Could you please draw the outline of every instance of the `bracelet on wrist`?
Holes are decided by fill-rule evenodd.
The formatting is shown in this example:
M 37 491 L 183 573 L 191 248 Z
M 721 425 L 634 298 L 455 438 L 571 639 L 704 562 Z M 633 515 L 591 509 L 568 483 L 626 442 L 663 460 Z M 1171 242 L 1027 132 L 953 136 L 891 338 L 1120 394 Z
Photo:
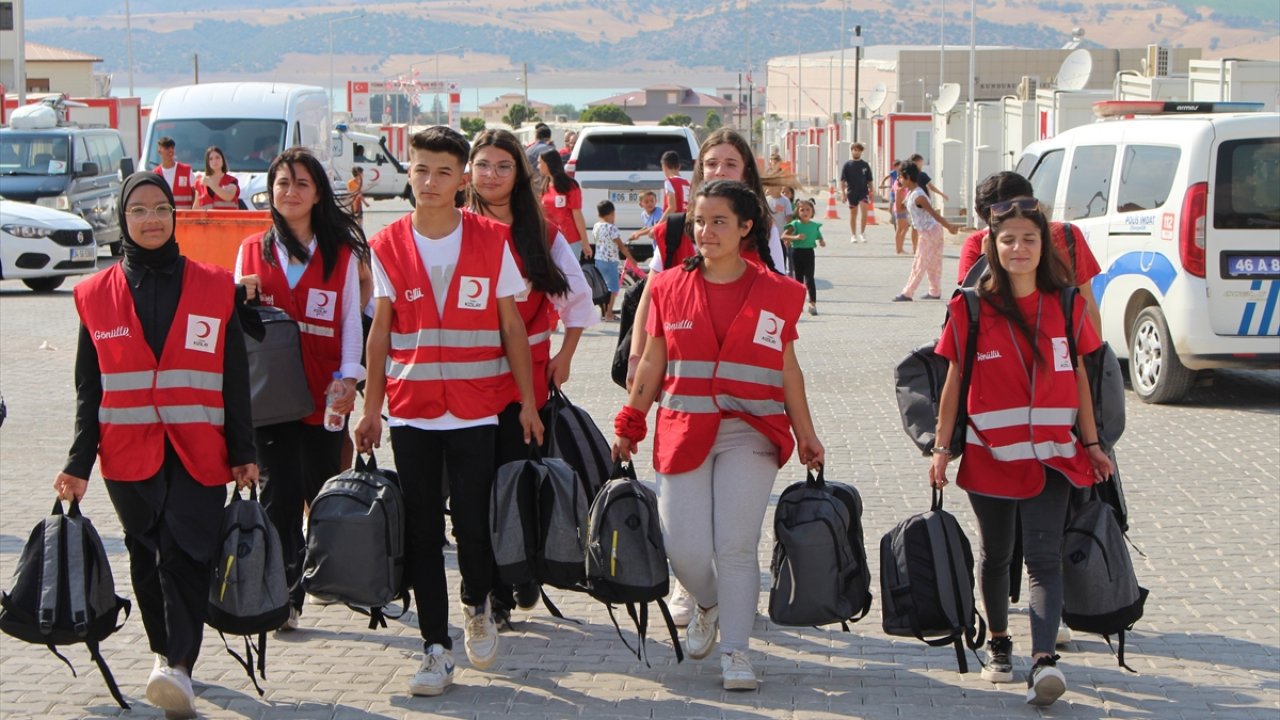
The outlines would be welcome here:
M 1100 446 L 1100 441 L 1094 441 L 1092 442 L 1083 443 L 1083 447 L 1086 449 L 1096 446 Z
M 949 448 L 945 447 L 934 447 L 930 449 L 932 455 L 944 455 L 950 457 L 953 453 Z

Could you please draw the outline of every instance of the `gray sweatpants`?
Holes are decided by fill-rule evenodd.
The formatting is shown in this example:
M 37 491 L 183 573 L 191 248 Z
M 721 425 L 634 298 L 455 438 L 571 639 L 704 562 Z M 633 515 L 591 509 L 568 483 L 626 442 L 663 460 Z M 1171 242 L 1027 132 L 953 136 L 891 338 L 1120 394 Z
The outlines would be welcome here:
M 747 650 L 756 612 L 760 586 L 760 572 L 757 549 L 770 494 L 778 472 L 776 446 L 743 420 L 727 419 L 721 422 L 711 453 L 701 466 L 690 472 L 671 475 L 659 474 L 659 509 L 666 550 L 675 575 L 700 606 L 709 608 L 719 604 L 720 646 L 722 651 Z
M 1027 570 L 1032 638 L 1032 653 L 1053 653 L 1062 610 L 1063 594 L 1061 549 L 1071 485 L 1058 471 L 1046 469 L 1045 486 L 1038 496 L 1021 500 L 993 497 L 969 493 L 970 502 L 980 529 L 980 579 L 983 603 L 990 629 L 999 632 L 1008 630 L 1010 570 L 1015 541 L 1015 512 L 1021 521 L 1023 553 Z

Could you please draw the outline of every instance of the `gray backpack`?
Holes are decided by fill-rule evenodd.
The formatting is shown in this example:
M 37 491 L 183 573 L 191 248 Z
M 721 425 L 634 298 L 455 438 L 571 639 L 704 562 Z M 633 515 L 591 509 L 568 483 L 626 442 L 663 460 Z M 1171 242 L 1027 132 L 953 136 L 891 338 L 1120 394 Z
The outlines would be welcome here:
M 587 514 L 589 505 L 585 489 L 576 472 L 562 459 L 553 457 L 541 458 L 537 445 L 530 443 L 530 458 L 504 464 L 498 470 L 493 484 L 490 508 L 490 526 L 491 542 L 500 579 L 505 583 L 513 585 L 536 581 L 563 589 L 580 590 L 585 577 L 584 563 Z
M 1124 661 L 1125 635 L 1142 616 L 1149 591 L 1139 586 L 1124 535 L 1112 507 L 1106 503 L 1096 499 L 1083 504 L 1075 513 L 1064 533 L 1062 554 L 1063 562 L 1063 620 L 1072 630 L 1102 634 L 1110 647 L 1110 635 L 1118 635 L 1118 662 L 1121 667 L 1133 671 Z
M 588 594 L 604 603 L 623 643 L 647 664 L 645 646 L 648 624 L 648 603 L 656 602 L 666 624 L 679 663 L 684 659 L 674 622 L 664 599 L 669 591 L 668 566 L 655 493 L 637 480 L 633 467 L 628 463 L 615 464 L 611 478 L 596 496 L 590 507 L 586 531 L 585 584 Z M 639 644 L 633 649 L 622 634 L 614 613 L 613 604 L 624 604 L 637 630 Z
M 257 668 L 259 676 L 265 679 L 266 634 L 280 627 L 289 617 L 290 599 L 279 535 L 257 498 L 257 490 L 254 486 L 247 501 L 243 500 L 238 490 L 232 494 L 230 503 L 224 509 L 220 536 L 222 544 L 213 564 L 206 623 L 220 633 L 228 651 L 246 671 L 261 697 L 263 692 L 254 674 L 254 648 L 249 636 L 257 636 Z M 245 656 L 241 657 L 227 644 L 225 634 L 245 636 Z
M 824 481 L 824 469 L 820 468 L 817 477 L 810 470 L 805 481 L 792 484 L 779 496 L 774 518 L 775 542 L 771 567 L 772 583 L 769 599 L 769 616 L 776 624 L 792 626 L 814 626 L 839 622 L 847 632 L 849 622 L 856 622 L 866 615 L 871 605 L 870 580 L 861 524 L 862 502 L 857 490 L 848 484 Z
M 305 418 L 314 411 L 314 403 L 304 372 L 298 323 L 280 308 L 259 305 L 254 307 L 265 329 L 265 334 L 260 341 L 248 335 L 245 339 L 250 379 L 251 412 L 254 428 Z

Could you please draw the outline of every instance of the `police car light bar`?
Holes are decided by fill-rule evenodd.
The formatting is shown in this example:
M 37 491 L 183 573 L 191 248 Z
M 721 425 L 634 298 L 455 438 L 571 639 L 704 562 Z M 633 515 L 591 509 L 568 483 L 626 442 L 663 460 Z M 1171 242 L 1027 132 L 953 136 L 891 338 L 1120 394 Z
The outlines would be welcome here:
M 1263 111 L 1265 104 L 1261 102 L 1204 102 L 1182 101 L 1119 101 L 1113 100 L 1093 103 L 1094 114 L 1100 118 L 1110 118 L 1139 115 L 1187 114 L 1253 112 Z

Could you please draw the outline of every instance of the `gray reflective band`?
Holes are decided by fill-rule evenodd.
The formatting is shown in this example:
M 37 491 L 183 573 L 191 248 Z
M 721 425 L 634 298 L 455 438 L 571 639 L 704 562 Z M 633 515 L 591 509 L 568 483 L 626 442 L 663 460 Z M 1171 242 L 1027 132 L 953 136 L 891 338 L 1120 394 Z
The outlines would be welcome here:
M 709 379 L 714 376 L 715 362 L 705 361 L 681 360 L 677 359 L 668 361 L 667 368 L 667 375 L 681 378 L 694 379 Z
M 699 414 L 718 414 L 722 411 L 711 398 L 703 396 L 696 396 L 664 394 L 660 402 L 660 406 L 672 411 Z
M 179 370 L 168 370 L 157 373 L 156 388 L 189 388 L 198 390 L 221 391 L 223 387 L 223 373 L 201 371 Z
M 187 405 L 185 406 L 163 406 L 158 408 L 160 419 L 167 424 L 206 423 L 221 427 L 224 423 L 224 409 L 198 405 Z
M 298 322 L 299 331 L 321 337 L 334 337 L 334 329 L 330 327 L 326 327 L 304 322 Z
M 484 348 L 501 346 L 501 333 L 496 330 L 476 330 L 424 329 L 414 333 L 390 333 L 391 350 L 409 350 L 419 347 L 441 347 Z
M 1060 443 L 1052 441 L 1045 441 L 1037 443 L 1025 442 L 1019 442 L 997 447 L 987 446 L 971 426 L 967 433 L 966 443 L 986 447 L 992 457 L 999 461 L 1006 462 L 1025 460 L 1038 460 L 1042 461 L 1057 458 L 1070 458 L 1076 455 L 1076 442 Z
M 1077 408 L 1029 408 L 1024 406 L 974 414 L 968 417 L 975 428 L 982 431 L 1004 428 L 1035 425 L 1069 427 L 1074 426 L 1077 416 Z
M 496 377 L 509 373 L 510 369 L 506 357 L 491 360 L 470 362 L 413 363 L 409 364 L 396 362 L 388 359 L 386 367 L 387 377 L 391 379 L 405 381 L 462 380 L 469 380 Z
M 144 371 L 111 373 L 102 373 L 101 378 L 103 391 L 125 391 L 149 389 L 153 386 L 155 371 L 145 370 Z
M 763 416 L 781 414 L 785 412 L 785 407 L 783 403 L 775 400 L 755 399 L 744 399 L 722 394 L 715 397 L 716 403 L 724 411 L 740 412 L 754 416 Z
M 531 345 L 549 341 L 552 333 L 549 329 L 545 331 L 529 335 L 528 340 Z
M 47 635 L 51 633 L 56 619 L 58 600 L 58 591 L 60 583 L 60 565 L 59 538 L 64 520 L 59 514 L 47 517 L 44 524 L 43 541 L 44 545 L 42 571 L 40 577 L 41 582 L 38 625 L 41 633 Z
M 726 362 L 721 362 L 716 372 L 716 377 L 776 387 L 781 387 L 783 383 L 783 376 L 782 371 L 746 364 Z
M 159 422 L 159 416 L 154 407 L 146 406 L 142 407 L 130 407 L 122 408 L 100 407 L 98 413 L 99 422 L 103 424 L 128 425 L 154 424 Z

